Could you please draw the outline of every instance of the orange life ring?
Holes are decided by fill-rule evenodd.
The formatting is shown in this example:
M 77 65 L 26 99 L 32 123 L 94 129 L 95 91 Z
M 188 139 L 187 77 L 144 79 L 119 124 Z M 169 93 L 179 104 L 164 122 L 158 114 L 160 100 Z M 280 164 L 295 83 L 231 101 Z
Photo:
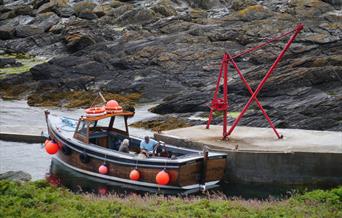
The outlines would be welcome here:
M 107 108 L 106 106 L 106 112 L 109 113 L 116 113 L 123 112 L 123 110 L 121 106 L 117 106 L 114 108 L 115 107 L 111 108 Z
M 89 116 L 97 116 L 106 114 L 106 110 L 104 106 L 100 107 L 93 107 L 86 109 L 85 110 L 85 111 L 88 117 Z

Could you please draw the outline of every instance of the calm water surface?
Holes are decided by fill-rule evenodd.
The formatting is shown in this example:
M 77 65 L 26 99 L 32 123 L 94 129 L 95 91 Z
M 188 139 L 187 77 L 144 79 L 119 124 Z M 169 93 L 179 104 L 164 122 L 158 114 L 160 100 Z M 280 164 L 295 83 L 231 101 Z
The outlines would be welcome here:
M 31 107 L 27 105 L 26 101 L 8 101 L 0 100 L 0 132 L 20 133 L 39 134 L 46 129 L 44 110 L 48 109 L 53 114 L 61 115 L 77 119 L 84 113 L 84 109 L 75 109 L 71 110 L 62 108 L 49 108 Z M 30 173 L 34 180 L 43 179 L 50 169 L 51 156 L 47 154 L 40 144 L 31 144 L 14 142 L 0 141 L 0 173 L 6 172 L 12 170 L 21 170 Z M 148 109 L 154 105 L 137 105 L 135 116 L 128 120 L 129 124 L 144 119 L 154 117 L 159 115 L 148 112 Z M 152 131 L 130 127 L 130 131 L 131 135 L 143 137 L 145 135 L 153 136 Z M 116 122 L 117 127 L 124 128 L 124 124 L 123 119 L 117 119 Z

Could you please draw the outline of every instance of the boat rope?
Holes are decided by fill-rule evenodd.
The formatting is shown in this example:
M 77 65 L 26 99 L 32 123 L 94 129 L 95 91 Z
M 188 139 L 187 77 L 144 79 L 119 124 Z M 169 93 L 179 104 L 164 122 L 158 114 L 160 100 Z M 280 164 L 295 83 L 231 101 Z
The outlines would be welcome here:
M 91 109 L 98 98 L 99 96 L 99 95 L 98 94 L 92 103 L 90 107 Z
M 168 161 L 164 160 L 164 170 L 166 170 L 167 162 Z
M 136 162 L 135 169 L 138 169 L 138 159 L 136 159 Z

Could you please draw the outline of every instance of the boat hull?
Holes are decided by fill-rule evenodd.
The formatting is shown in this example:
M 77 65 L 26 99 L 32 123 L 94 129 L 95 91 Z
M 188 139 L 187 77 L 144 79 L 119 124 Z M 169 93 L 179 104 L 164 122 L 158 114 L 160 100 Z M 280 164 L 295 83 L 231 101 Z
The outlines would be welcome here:
M 54 157 L 57 161 L 61 162 L 64 166 L 81 173 L 106 180 L 115 181 L 140 186 L 162 189 L 177 189 L 181 190 L 200 189 L 208 189 L 220 181 L 223 177 L 226 164 L 226 154 L 214 155 L 210 155 L 205 161 L 203 154 L 201 155 L 200 151 L 193 152 L 189 157 L 172 160 L 169 158 L 152 158 L 140 159 L 135 155 L 131 155 L 96 146 L 88 145 L 74 139 L 63 137 L 59 130 L 54 128 L 48 124 L 49 137 L 56 142 L 61 148 Z M 170 178 L 168 185 L 161 185 L 156 183 L 156 175 L 164 169 L 168 174 Z M 138 181 L 130 180 L 130 172 L 136 168 L 140 173 L 140 177 Z M 104 164 L 107 166 L 108 170 L 106 174 L 99 173 L 99 167 Z M 88 156 L 84 162 L 84 155 Z

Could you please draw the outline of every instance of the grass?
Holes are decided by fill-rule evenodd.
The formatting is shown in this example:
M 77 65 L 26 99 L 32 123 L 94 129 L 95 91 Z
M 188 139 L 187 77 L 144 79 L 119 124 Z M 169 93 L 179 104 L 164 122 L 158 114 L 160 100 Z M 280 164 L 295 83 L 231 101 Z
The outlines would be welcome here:
M 29 55 L 23 54 L 6 54 L 4 55 L 0 55 L 0 58 L 15 58 L 18 62 L 22 63 L 22 66 L 15 67 L 1 68 L 0 69 L 0 79 L 5 77 L 6 75 L 13 74 L 18 74 L 22 73 L 27 72 L 34 66 L 38 64 L 44 63 L 47 60 L 39 59 L 37 58 Z
M 256 200 L 228 199 L 222 196 L 192 197 L 181 198 L 177 197 L 168 197 L 153 195 L 141 197 L 137 195 L 129 195 L 125 197 L 112 194 L 104 196 L 99 196 L 91 194 L 84 194 L 80 195 L 74 194 L 63 188 L 55 188 L 42 181 L 23 183 L 18 183 L 6 181 L 0 181 L 0 217 L 327 217 L 331 218 L 336 217 L 342 217 L 342 186 L 328 191 L 318 190 L 302 194 L 298 194 L 287 199 L 279 201 L 275 200 Z

